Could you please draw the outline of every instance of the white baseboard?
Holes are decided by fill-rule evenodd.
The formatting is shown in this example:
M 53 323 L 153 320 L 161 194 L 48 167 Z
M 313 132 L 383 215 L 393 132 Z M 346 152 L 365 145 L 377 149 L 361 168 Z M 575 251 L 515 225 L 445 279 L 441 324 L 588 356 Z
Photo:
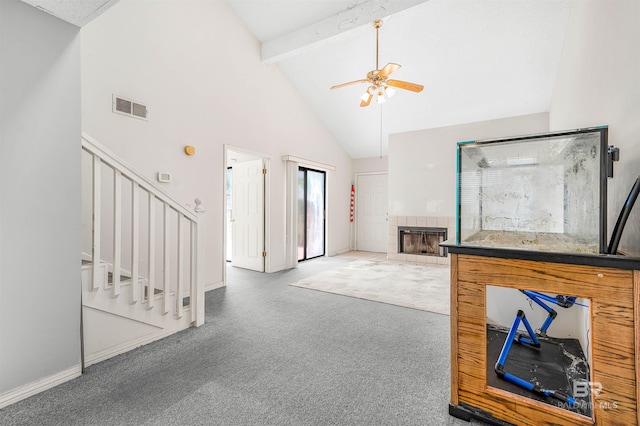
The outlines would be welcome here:
M 273 267 L 272 267 L 270 272 L 268 273 L 273 273 L 281 271 L 287 269 L 287 266 L 284 264 Z
M 79 363 L 78 365 L 71 368 L 29 384 L 15 389 L 0 395 L 0 408 L 2 408 L 39 393 L 59 385 L 63 383 L 78 377 L 81 375 L 81 367 Z
M 204 290 L 205 292 L 219 288 L 224 287 L 225 285 L 223 281 L 219 281 L 219 282 L 210 283 L 205 285 L 205 289 Z
M 332 252 L 327 255 L 329 257 L 337 256 L 348 252 L 353 251 L 349 248 L 345 248 L 347 249 L 336 250 Z
M 85 367 L 89 366 L 127 352 L 137 348 L 169 336 L 176 333 L 176 330 L 171 329 L 169 330 L 162 330 L 151 335 L 148 335 L 132 341 L 86 356 L 85 361 Z
M 328 256 L 339 256 L 342 254 L 348 253 L 351 251 L 353 251 L 353 249 L 347 248 L 346 249 L 338 250 L 337 250 L 333 252 L 335 254 L 331 254 Z

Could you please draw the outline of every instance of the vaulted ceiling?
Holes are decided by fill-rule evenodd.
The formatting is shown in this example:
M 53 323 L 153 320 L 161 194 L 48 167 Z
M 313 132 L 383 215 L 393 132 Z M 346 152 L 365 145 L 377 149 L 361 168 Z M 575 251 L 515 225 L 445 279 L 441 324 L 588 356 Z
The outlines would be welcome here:
M 260 44 L 264 63 L 276 63 L 301 95 L 354 159 L 386 155 L 389 134 L 548 111 L 550 104 L 570 10 L 570 0 L 231 0 L 227 0 Z M 399 90 L 384 104 L 371 103 L 367 108 L 360 107 L 360 97 L 368 87 L 364 83 L 333 90 L 328 89 L 337 84 L 362 79 L 375 67 L 375 31 L 371 24 L 376 18 L 385 21 L 379 33 L 379 67 L 391 61 L 403 65 L 391 78 L 422 84 L 426 88 L 420 93 Z M 23 0 L 78 26 L 83 26 L 119 0 Z
M 263 60 L 277 63 L 295 87 L 354 158 L 372 157 L 386 154 L 388 134 L 549 111 L 571 3 L 563 0 L 342 0 L 322 1 L 228 0 L 251 31 L 262 44 Z M 379 33 L 380 67 L 390 61 L 403 65 L 391 78 L 422 84 L 426 88 L 420 93 L 397 90 L 395 96 L 383 104 L 372 104 L 364 109 L 358 106 L 367 84 L 354 85 L 335 90 L 328 90 L 333 85 L 365 78 L 366 73 L 375 68 L 375 31 L 371 24 L 374 19 L 383 19 L 384 23 Z

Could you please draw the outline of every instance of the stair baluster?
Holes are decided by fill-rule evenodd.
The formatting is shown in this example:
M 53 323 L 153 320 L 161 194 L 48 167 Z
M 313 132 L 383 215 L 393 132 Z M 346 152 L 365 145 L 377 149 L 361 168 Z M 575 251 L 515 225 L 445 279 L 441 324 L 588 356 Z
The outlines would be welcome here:
M 93 316 L 88 325 L 118 317 L 135 321 L 138 330 L 144 323 L 155 332 L 144 332 L 133 342 L 119 342 L 112 348 L 105 349 L 102 341 L 96 344 L 96 353 L 89 354 L 89 364 L 96 362 L 190 326 L 198 326 L 204 324 L 204 287 L 199 280 L 199 248 L 202 242 L 199 238 L 198 219 L 196 213 L 159 189 L 152 181 L 136 171 L 87 135 L 82 136 L 83 161 L 87 161 L 85 171 L 92 175 L 84 177 L 91 190 L 91 213 L 87 204 L 85 214 L 91 214 L 91 220 L 82 221 L 92 230 L 85 229 L 87 237 L 83 243 L 87 253 L 83 255 L 83 311 Z M 127 322 L 121 319 L 112 323 L 113 327 Z M 106 333 L 104 338 L 113 340 L 114 333 Z M 108 173 L 113 173 L 113 179 L 107 179 Z M 89 188 L 85 187 L 87 197 Z

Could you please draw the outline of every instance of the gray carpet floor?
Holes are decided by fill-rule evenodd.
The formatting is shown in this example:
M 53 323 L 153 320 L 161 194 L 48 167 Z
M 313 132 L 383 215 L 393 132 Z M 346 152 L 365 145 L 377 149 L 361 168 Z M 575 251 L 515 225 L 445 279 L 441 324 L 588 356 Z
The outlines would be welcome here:
M 345 264 L 351 260 L 343 258 L 320 258 L 301 264 L 297 269 L 271 274 L 262 274 L 228 267 L 228 287 L 208 292 L 206 296 L 206 324 L 177 334 L 92 366 L 81 377 L 0 410 L 0 425 L 470 425 L 448 415 L 449 387 L 449 316 L 288 286 L 292 282 Z

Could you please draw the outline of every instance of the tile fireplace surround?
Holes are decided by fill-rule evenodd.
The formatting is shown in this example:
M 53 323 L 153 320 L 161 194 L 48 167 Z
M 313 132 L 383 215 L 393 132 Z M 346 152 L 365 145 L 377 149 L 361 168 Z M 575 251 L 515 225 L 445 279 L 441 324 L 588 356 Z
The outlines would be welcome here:
M 389 216 L 389 227 L 387 256 L 388 260 L 394 260 L 427 264 L 449 265 L 449 257 L 443 257 L 420 255 L 414 255 L 402 253 L 398 253 L 398 226 L 431 227 L 447 228 L 448 239 L 455 238 L 455 217 L 416 216 Z

